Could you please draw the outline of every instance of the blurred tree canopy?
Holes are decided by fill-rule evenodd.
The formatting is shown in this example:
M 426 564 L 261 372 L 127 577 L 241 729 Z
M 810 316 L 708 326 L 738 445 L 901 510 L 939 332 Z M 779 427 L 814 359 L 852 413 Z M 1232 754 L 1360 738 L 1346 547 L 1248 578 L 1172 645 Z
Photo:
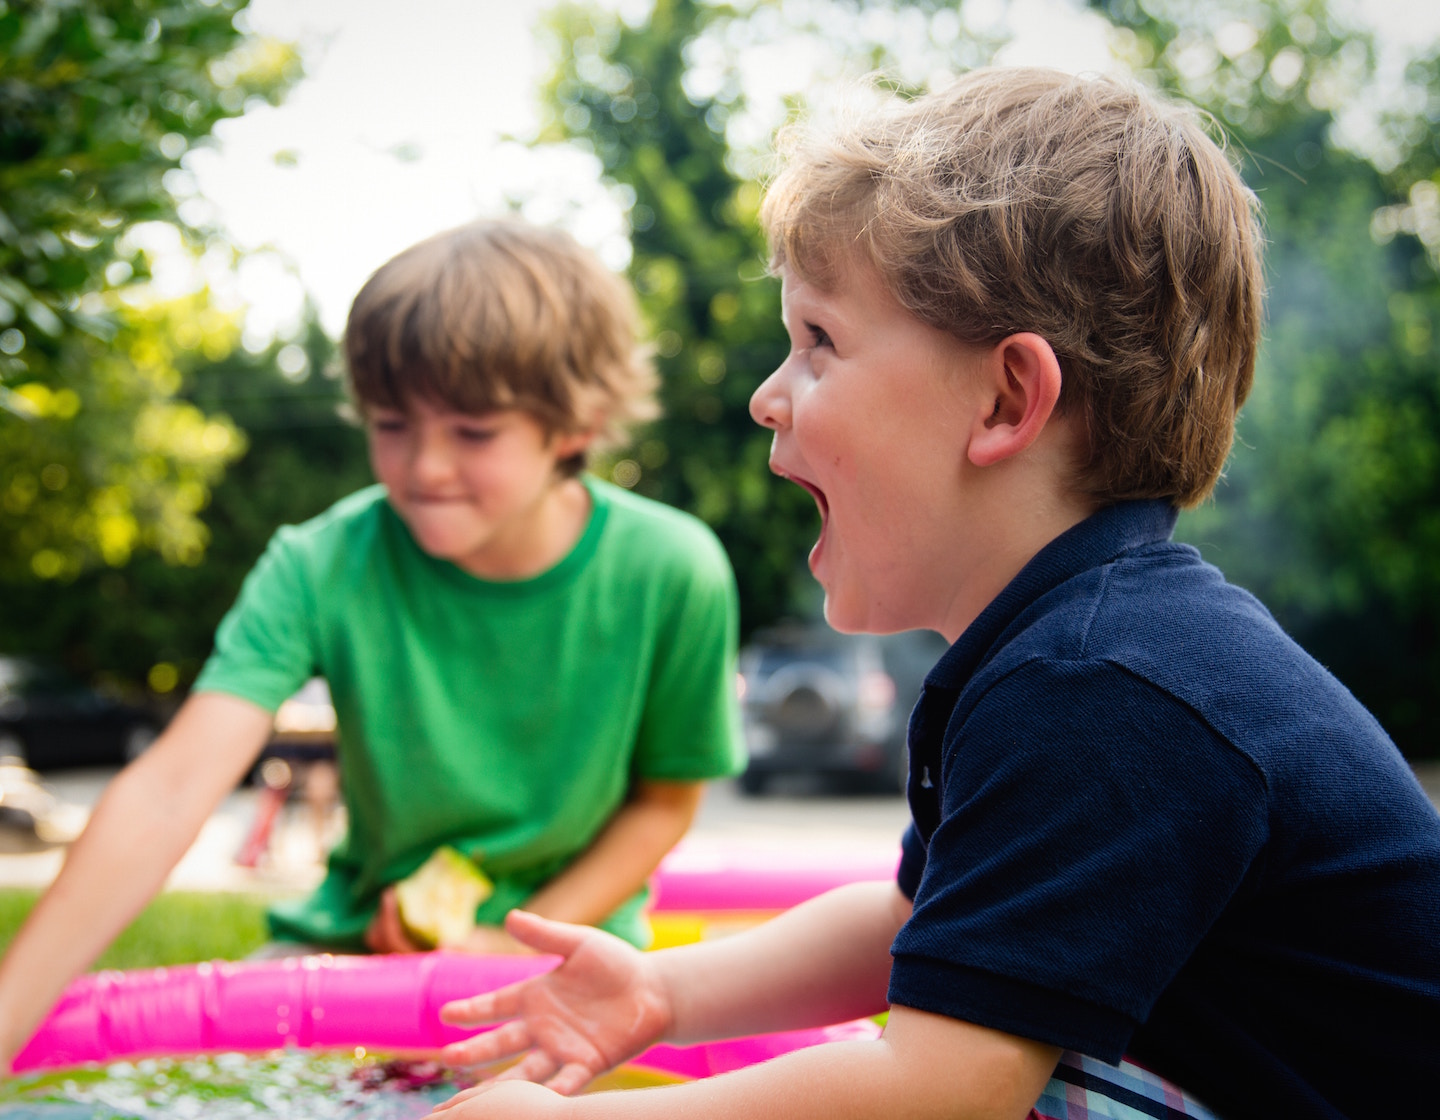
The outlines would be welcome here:
M 1370 35 L 1340 24 L 1322 0 L 1233 0 L 1213 7 L 1176 0 L 1092 0 L 1090 7 L 1110 21 L 1113 50 L 1143 79 L 1187 98 L 1213 114 L 1264 204 L 1268 232 L 1269 318 L 1256 389 L 1242 417 L 1236 451 L 1216 500 L 1182 518 L 1181 533 L 1271 606 L 1284 625 L 1349 684 L 1411 754 L 1440 752 L 1440 714 L 1424 703 L 1440 676 L 1440 357 L 1437 338 L 1440 183 L 1435 123 L 1440 116 L 1440 66 L 1434 51 L 1411 62 L 1389 107 L 1357 119 L 1385 75 Z M 988 60 L 1001 40 L 968 6 L 926 2 L 731 5 L 658 0 L 642 25 L 587 7 L 563 7 L 552 20 L 558 65 L 546 89 L 550 121 L 540 141 L 587 145 L 630 205 L 634 257 L 630 270 L 658 340 L 666 411 L 629 458 L 611 466 L 617 480 L 696 512 L 716 527 L 737 565 L 747 630 L 793 608 L 808 586 L 801 561 L 815 533 L 809 500 L 765 472 L 766 436 L 745 412 L 749 393 L 785 354 L 774 282 L 763 276 L 764 247 L 756 227 L 759 132 L 747 118 L 745 66 L 803 66 L 816 39 L 911 89 Z
M 168 692 L 193 676 L 245 572 L 277 524 L 311 515 L 366 478 L 361 440 L 335 413 L 342 395 L 329 342 L 311 317 L 303 338 L 277 341 L 255 354 L 241 347 L 240 311 L 223 307 L 203 285 L 182 296 L 163 297 L 152 282 L 152 264 L 161 253 L 190 262 L 198 274 L 232 268 L 237 254 L 221 235 L 192 217 L 182 156 L 255 100 L 278 101 L 300 74 L 294 50 L 244 31 L 242 0 L 0 0 L 0 649 L 50 654 L 79 670 Z
M 166 302 L 147 289 L 151 259 L 144 246 L 164 223 L 191 253 L 226 253 L 226 245 L 187 224 L 171 186 L 185 151 L 204 140 L 217 120 L 242 113 L 249 98 L 278 99 L 299 72 L 290 48 L 244 34 L 234 19 L 244 0 L 15 0 L 0 4 L 0 514 L 0 577 L 71 580 L 93 566 L 123 567 L 136 552 L 154 551 L 170 564 L 196 564 L 209 535 L 199 515 L 225 465 L 244 450 L 244 436 L 224 415 L 209 415 L 177 397 L 190 370 L 228 354 L 240 336 L 237 318 L 212 307 L 205 292 Z

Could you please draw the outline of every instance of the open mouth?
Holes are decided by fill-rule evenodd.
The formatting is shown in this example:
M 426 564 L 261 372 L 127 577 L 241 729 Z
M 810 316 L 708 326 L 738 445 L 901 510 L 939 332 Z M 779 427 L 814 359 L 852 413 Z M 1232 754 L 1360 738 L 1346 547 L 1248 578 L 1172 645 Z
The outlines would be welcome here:
M 815 572 L 826 541 L 826 532 L 829 521 L 829 509 L 828 502 L 823 492 L 813 484 L 776 467 L 772 463 L 771 468 L 773 472 L 805 490 L 815 501 L 821 517 L 821 527 L 819 535 L 809 557 L 809 562 L 812 572 Z
M 824 495 L 819 489 L 812 484 L 802 479 L 787 476 L 789 480 L 807 491 L 815 501 L 822 518 L 822 525 L 828 518 L 828 504 Z

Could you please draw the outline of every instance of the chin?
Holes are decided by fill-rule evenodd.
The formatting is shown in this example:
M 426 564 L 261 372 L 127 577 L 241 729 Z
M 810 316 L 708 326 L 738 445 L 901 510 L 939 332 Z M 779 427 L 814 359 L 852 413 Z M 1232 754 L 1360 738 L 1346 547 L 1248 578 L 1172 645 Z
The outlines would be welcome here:
M 838 604 L 828 593 L 825 599 L 823 613 L 826 622 L 834 631 L 849 634 L 876 632 L 864 615 L 848 610 L 844 605 Z

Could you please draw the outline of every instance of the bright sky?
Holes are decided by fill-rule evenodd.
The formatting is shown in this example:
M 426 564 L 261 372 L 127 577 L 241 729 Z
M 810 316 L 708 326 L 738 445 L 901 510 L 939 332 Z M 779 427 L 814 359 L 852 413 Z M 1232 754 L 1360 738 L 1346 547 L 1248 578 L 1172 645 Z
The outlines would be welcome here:
M 624 266 L 628 252 L 620 206 L 600 187 L 595 162 L 572 150 L 538 153 L 523 147 L 537 125 L 537 90 L 547 64 L 533 30 L 549 0 L 315 0 L 251 0 L 249 22 L 258 31 L 301 44 L 308 73 L 280 108 L 261 108 L 217 128 L 218 147 L 193 151 L 185 161 L 200 191 L 188 204 L 194 217 L 214 215 L 245 250 L 272 249 L 249 257 L 238 276 L 239 295 L 250 307 L 248 333 L 257 341 L 292 329 L 307 289 L 331 334 L 339 335 L 353 294 L 378 264 L 421 237 L 504 207 L 507 195 L 525 199 L 525 214 L 538 222 L 561 219 L 614 266 Z M 966 22 L 1008 22 L 1018 37 L 1000 61 L 1040 63 L 1074 71 L 1111 67 L 1102 21 L 1065 0 L 970 0 L 963 9 Z M 1414 31 L 1417 20 L 1440 32 L 1440 5 L 1430 0 L 1391 0 L 1378 6 L 1402 33 Z M 623 12 L 644 0 L 608 0 Z

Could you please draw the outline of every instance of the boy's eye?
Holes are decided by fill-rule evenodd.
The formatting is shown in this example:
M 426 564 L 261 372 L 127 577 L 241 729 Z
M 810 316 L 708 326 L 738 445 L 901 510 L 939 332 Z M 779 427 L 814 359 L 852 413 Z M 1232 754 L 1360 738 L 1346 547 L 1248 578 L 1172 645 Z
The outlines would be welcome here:
M 816 348 L 833 348 L 833 344 L 827 332 L 822 328 L 812 323 L 806 322 L 806 328 L 811 336 L 812 342 L 812 346 Z
M 371 416 L 369 423 L 373 431 L 388 434 L 393 434 L 403 431 L 405 427 L 405 421 L 402 417 L 392 416 Z
M 457 429 L 457 435 L 462 441 L 470 443 L 483 443 L 492 439 L 495 434 L 494 429 L 464 426 Z

